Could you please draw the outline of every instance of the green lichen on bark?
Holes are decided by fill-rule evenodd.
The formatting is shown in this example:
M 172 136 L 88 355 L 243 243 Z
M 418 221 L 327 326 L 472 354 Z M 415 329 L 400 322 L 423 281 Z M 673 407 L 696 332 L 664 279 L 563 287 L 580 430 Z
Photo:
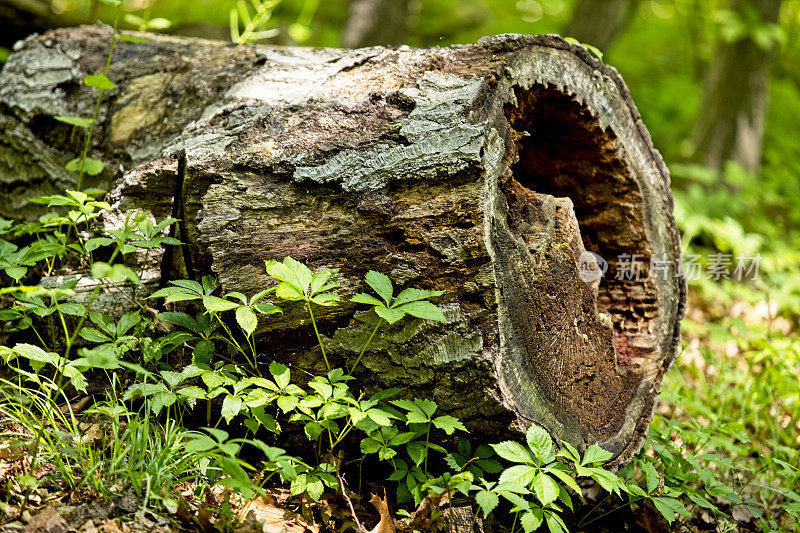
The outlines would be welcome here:
M 296 182 L 310 181 L 324 184 L 337 183 L 346 191 L 361 192 L 381 189 L 394 182 L 413 180 L 429 180 L 462 172 L 470 167 L 478 165 L 486 131 L 485 124 L 472 124 L 468 117 L 479 96 L 484 82 L 480 79 L 463 79 L 455 76 L 428 73 L 420 80 L 418 88 L 403 90 L 399 92 L 415 103 L 414 110 L 400 123 L 399 132 L 409 144 L 392 145 L 381 143 L 361 149 L 344 150 L 334 155 L 320 166 L 300 166 L 294 172 L 293 177 Z

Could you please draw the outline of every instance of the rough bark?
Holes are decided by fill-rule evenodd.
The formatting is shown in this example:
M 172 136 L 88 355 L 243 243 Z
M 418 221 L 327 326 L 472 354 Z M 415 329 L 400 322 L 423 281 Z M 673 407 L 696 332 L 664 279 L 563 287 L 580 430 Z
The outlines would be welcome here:
M 746 36 L 733 42 L 720 42 L 714 57 L 714 61 L 708 70 L 704 82 L 704 94 L 699 116 L 692 133 L 695 160 L 705 165 L 720 169 L 726 161 L 733 160 L 750 172 L 756 172 L 760 166 L 765 122 L 768 109 L 768 87 L 770 67 L 776 50 L 760 48 L 750 37 Z M 763 23 L 777 23 L 782 0 L 735 0 L 731 8 L 739 11 L 751 5 L 760 15 Z
M 351 0 L 346 23 L 342 35 L 342 46 L 348 48 L 355 48 L 378 45 L 401 45 L 407 36 L 412 0 Z
M 630 21 L 640 0 L 579 0 L 575 3 L 571 20 L 566 27 L 564 35 L 572 37 L 582 42 L 590 44 L 605 52 L 619 34 L 623 31 Z
M 668 173 L 617 71 L 556 36 L 503 35 L 449 48 L 371 48 L 354 50 L 240 47 L 158 36 L 143 44 L 118 43 L 109 76 L 118 86 L 105 94 L 92 155 L 106 161 L 115 211 L 106 221 L 111 224 L 127 210 L 143 210 L 160 218 L 171 214 L 173 198 L 182 197 L 194 273 L 215 273 L 225 289 L 252 293 L 271 284 L 262 262 L 290 255 L 315 267 L 340 267 L 344 299 L 358 290 L 368 268 L 386 272 L 400 285 L 447 290 L 440 303 L 449 321 L 445 324 L 407 321 L 385 331 L 364 357 L 363 387 L 401 385 L 411 394 L 429 396 L 484 436 L 541 423 L 559 443 L 565 440 L 582 449 L 595 441 L 615 453 L 614 463 L 626 462 L 639 448 L 651 419 L 663 375 L 676 356 L 686 288 L 678 275 L 679 237 L 674 224 Z M 29 38 L 0 74 L 2 162 L 3 215 L 35 212 L 10 192 L 58 188 L 74 180 L 59 165 L 76 154 L 68 129 L 50 116 L 87 114 L 93 95 L 77 81 L 100 68 L 109 30 L 85 26 Z M 258 332 L 266 354 L 316 372 L 321 364 L 301 311 L 288 305 L 283 318 L 263 321 Z M 331 356 L 337 363 L 355 357 L 375 318 L 351 303 L 320 316 Z M 621 254 L 637 254 L 645 267 L 658 260 L 663 276 L 625 280 Z M 599 267 L 580 254 L 588 249 L 606 258 L 611 268 L 600 281 L 582 282 L 579 261 L 591 273 Z M 176 194 L 177 156 L 185 150 L 188 166 L 181 194 Z M 153 253 L 144 268 L 157 278 L 163 256 Z M 185 268 L 176 253 L 175 271 Z

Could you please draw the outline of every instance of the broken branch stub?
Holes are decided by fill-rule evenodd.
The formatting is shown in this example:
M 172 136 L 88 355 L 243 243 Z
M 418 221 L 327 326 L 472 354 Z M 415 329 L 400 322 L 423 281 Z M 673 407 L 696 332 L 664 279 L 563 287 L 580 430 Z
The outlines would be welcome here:
M 355 293 L 369 268 L 389 274 L 398 285 L 447 290 L 440 303 L 449 321 L 444 324 L 407 321 L 386 329 L 364 357 L 364 386 L 404 386 L 409 394 L 430 397 L 477 432 L 496 437 L 537 422 L 559 442 L 568 441 L 581 450 L 595 442 L 616 454 L 613 463 L 624 463 L 641 447 L 664 374 L 676 355 L 686 292 L 679 271 L 679 237 L 674 223 L 668 173 L 617 71 L 557 36 L 504 35 L 482 39 L 477 44 L 425 49 L 376 47 L 354 50 L 252 47 L 152 35 L 145 44 L 117 43 L 109 76 L 118 87 L 105 92 L 91 155 L 105 161 L 114 210 L 107 221 L 132 208 L 162 218 L 173 212 L 173 198 L 181 198 L 195 276 L 213 272 L 225 289 L 253 293 L 274 282 L 265 274 L 263 260 L 292 256 L 314 267 L 341 267 L 343 297 Z M 31 37 L 12 55 L 0 77 L 3 124 L 0 175 L 5 201 L 0 204 L 1 214 L 36 214 L 23 200 L 26 193 L 51 190 L 75 180 L 60 166 L 77 152 L 67 130 L 51 116 L 85 114 L 94 94 L 78 80 L 97 69 L 110 36 L 108 28 L 83 27 Z M 283 318 L 263 320 L 258 335 L 270 357 L 318 370 L 320 357 L 308 339 L 302 313 L 289 307 Z M 320 316 L 331 356 L 341 363 L 356 356 L 375 316 L 348 303 Z M 162 270 L 163 254 L 149 254 L 145 269 L 187 275 L 180 253 Z M 177 154 L 184 150 L 188 159 L 181 194 L 176 194 Z M 14 173 L 24 161 L 27 173 Z

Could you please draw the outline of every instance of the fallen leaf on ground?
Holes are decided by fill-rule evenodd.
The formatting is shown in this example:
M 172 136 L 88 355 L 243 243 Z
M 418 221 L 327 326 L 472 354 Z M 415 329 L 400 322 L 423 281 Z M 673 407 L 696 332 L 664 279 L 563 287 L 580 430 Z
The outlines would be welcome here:
M 374 506 L 380 515 L 380 522 L 372 529 L 370 533 L 396 533 L 393 519 L 389 510 L 385 492 L 384 489 L 384 499 L 380 498 L 378 495 L 374 494 L 371 495 L 370 503 Z

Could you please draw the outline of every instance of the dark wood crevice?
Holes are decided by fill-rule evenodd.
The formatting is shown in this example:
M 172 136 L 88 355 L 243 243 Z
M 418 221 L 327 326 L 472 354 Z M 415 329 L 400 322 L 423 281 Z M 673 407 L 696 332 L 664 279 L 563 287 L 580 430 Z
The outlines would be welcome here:
M 520 416 L 549 427 L 553 417 L 561 422 L 560 437 L 574 443 L 606 442 L 607 448 L 617 451 L 614 442 L 629 420 L 626 410 L 658 367 L 658 340 L 653 333 L 659 319 L 657 285 L 646 279 L 651 253 L 643 212 L 645 208 L 640 189 L 628 167 L 619 142 L 610 127 L 602 128 L 597 117 L 573 96 L 559 89 L 535 84 L 531 89 L 515 88 L 515 99 L 504 106 L 514 142 L 506 148 L 513 152 L 505 158 L 510 164 L 500 185 L 506 200 L 508 229 L 518 240 L 516 245 L 496 231 L 495 253 L 510 265 L 522 265 L 523 271 L 500 281 L 502 296 L 509 311 L 509 341 L 521 354 L 500 367 L 513 396 L 533 396 L 533 403 L 518 406 Z M 601 277 L 599 264 L 594 271 L 599 280 L 587 281 L 579 277 L 578 264 L 587 249 L 608 261 L 608 271 Z M 640 262 L 641 276 L 638 280 L 616 280 L 623 267 L 624 253 Z M 533 391 L 523 392 L 522 380 L 533 384 Z M 518 377 L 520 371 L 528 376 L 525 380 Z
M 538 193 L 571 200 L 580 229 L 580 235 L 584 249 L 599 255 L 607 262 L 607 270 L 600 279 L 596 301 L 598 310 L 610 316 L 614 325 L 618 365 L 640 366 L 638 359 L 652 357 L 656 349 L 656 341 L 648 327 L 649 321 L 658 318 L 657 286 L 649 279 L 652 253 L 645 227 L 643 200 L 639 186 L 625 163 L 619 141 L 610 128 L 603 128 L 591 111 L 572 96 L 552 87 L 536 86 L 530 89 L 515 89 L 516 105 L 506 104 L 506 113 L 510 125 L 516 132 L 517 161 L 510 170 L 520 186 Z M 577 261 L 580 251 L 573 247 Z

